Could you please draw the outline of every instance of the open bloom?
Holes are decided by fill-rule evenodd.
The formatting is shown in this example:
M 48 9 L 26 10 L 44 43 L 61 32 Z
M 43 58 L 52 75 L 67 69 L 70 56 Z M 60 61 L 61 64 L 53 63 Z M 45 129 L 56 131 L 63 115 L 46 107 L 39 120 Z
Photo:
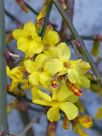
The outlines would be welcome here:
M 45 70 L 54 75 L 54 74 L 59 73 L 59 75 L 63 75 L 67 74 L 68 79 L 73 83 L 79 85 L 77 86 L 86 87 L 88 88 L 90 84 L 90 82 L 86 76 L 85 77 L 86 72 L 90 69 L 90 67 L 89 63 L 85 62 L 80 59 L 76 60 L 69 60 L 71 55 L 71 53 L 69 47 L 65 44 L 67 43 L 61 43 L 59 44 L 55 47 L 50 48 L 49 50 L 45 51 L 45 54 L 50 57 L 46 62 L 44 68 Z
M 17 48 L 23 52 L 24 52 L 27 57 L 30 57 L 34 55 L 34 54 L 38 54 L 38 53 L 42 52 L 43 48 L 43 45 L 41 41 L 41 38 L 37 33 L 35 25 L 31 22 L 29 22 L 25 24 L 23 28 L 24 29 L 15 29 L 13 32 L 13 36 L 17 41 Z
M 27 71 L 30 75 L 29 76 L 29 82 L 30 82 L 32 86 L 36 86 L 40 84 L 44 86 L 44 87 L 48 87 L 48 85 L 51 79 L 51 76 L 47 73 L 49 72 L 44 71 L 43 68 L 44 63 L 47 58 L 47 56 L 43 54 L 39 54 L 36 58 L 35 61 L 29 60 L 25 60 L 24 64 Z
M 12 80 L 12 84 L 11 84 L 9 89 L 12 91 L 17 88 L 18 84 L 22 81 L 23 75 L 21 71 L 20 72 L 20 67 L 16 67 L 10 70 L 8 66 L 7 65 L 6 71 L 7 69 L 7 74 L 10 78 Z
M 43 92 L 40 90 L 36 88 L 32 88 L 32 101 L 33 103 L 45 106 L 48 106 L 49 108 L 47 114 L 48 121 L 49 119 L 51 122 L 56 121 L 58 121 L 60 118 L 59 110 L 62 110 L 66 115 L 69 120 L 73 120 L 78 114 L 78 110 L 76 106 L 73 103 L 77 101 L 77 97 L 73 94 L 65 84 L 63 84 L 59 89 L 55 90 L 53 90 L 52 95 L 52 97 L 47 94 L 48 93 Z

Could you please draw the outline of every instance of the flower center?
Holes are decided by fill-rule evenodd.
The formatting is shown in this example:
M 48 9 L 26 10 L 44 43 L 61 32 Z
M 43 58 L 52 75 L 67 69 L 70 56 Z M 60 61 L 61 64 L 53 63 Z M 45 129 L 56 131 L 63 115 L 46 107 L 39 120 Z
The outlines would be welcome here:
M 51 105 L 52 106 L 58 107 L 60 104 L 61 103 L 57 100 L 52 100 Z
M 71 66 L 72 65 L 68 62 L 64 62 L 63 64 L 65 68 L 70 68 Z
M 30 34 L 28 37 L 28 40 L 33 40 L 33 38 Z

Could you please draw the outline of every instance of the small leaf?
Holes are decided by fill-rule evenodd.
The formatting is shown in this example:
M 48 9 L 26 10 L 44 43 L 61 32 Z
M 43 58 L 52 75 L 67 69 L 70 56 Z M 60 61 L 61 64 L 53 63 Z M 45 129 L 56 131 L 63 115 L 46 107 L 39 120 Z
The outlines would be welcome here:
M 18 4 L 23 11 L 27 13 L 29 12 L 29 9 L 23 0 L 16 0 Z
M 98 56 L 98 55 L 100 51 L 99 48 L 100 50 L 100 42 L 95 40 L 94 41 L 93 46 L 91 52 L 94 57 Z
M 102 107 L 100 107 L 96 113 L 96 119 L 101 120 L 102 118 Z

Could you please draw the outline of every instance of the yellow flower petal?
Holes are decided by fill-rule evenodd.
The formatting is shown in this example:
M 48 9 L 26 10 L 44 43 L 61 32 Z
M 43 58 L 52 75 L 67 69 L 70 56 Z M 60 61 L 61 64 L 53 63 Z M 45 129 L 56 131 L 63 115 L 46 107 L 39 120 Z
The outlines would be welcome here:
M 57 73 L 57 72 L 61 71 L 63 65 L 62 64 L 60 61 L 61 60 L 55 59 L 49 59 L 45 64 L 45 71 L 47 71 L 53 74 Z
M 39 89 L 34 87 L 32 90 L 32 102 L 37 104 L 44 105 L 48 105 L 49 107 L 49 102 L 51 102 L 51 97 L 47 94 L 43 92 Z
M 10 74 L 10 69 L 7 65 L 6 70 L 8 77 Z
M 25 60 L 24 63 L 25 69 L 26 67 L 27 72 L 32 73 L 34 72 L 35 68 L 35 62 L 30 60 Z
M 79 73 L 74 69 L 68 69 L 68 78 L 72 83 L 77 84 L 75 83 L 81 84 L 80 77 Z
M 36 32 L 36 28 L 34 24 L 32 22 L 28 22 L 24 25 L 23 29 L 27 32 L 32 34 Z
M 48 31 L 47 31 L 45 35 L 44 40 L 43 42 L 48 45 L 51 46 L 55 46 L 60 40 L 58 33 L 55 31 L 50 30 Z
M 67 100 L 68 99 L 70 102 L 70 98 L 69 100 L 68 98 L 73 94 L 65 84 L 62 84 L 60 88 L 57 90 L 53 91 L 53 95 L 52 99 L 57 99 L 61 102 L 63 102 Z
M 67 100 L 68 101 L 72 103 L 76 103 L 78 100 L 78 96 L 75 96 L 73 92 L 72 95 L 69 96 Z
M 47 58 L 48 57 L 44 54 L 40 54 L 36 57 L 35 62 L 37 69 L 39 69 L 43 67 L 44 65 L 44 63 Z
M 49 84 L 50 84 L 51 78 L 48 74 L 47 72 L 41 72 L 40 77 L 40 83 L 46 88 L 48 88 Z
M 20 38 L 17 42 L 17 49 L 21 50 L 22 52 L 26 53 L 27 49 L 28 49 L 29 41 L 25 38 Z
M 6 68 L 7 74 L 10 78 L 16 81 L 19 81 L 20 82 L 23 76 L 22 72 L 20 71 L 20 67 L 16 67 L 10 70 L 11 69 L 7 66 Z
M 65 102 L 60 105 L 60 109 L 65 113 L 68 119 L 69 120 L 71 120 L 76 119 L 74 118 L 78 116 L 78 108 L 73 104 L 69 102 Z
M 29 83 L 30 81 L 31 85 L 36 86 L 39 84 L 39 78 L 40 80 L 39 75 L 39 73 L 35 71 L 29 76 Z
M 87 73 L 90 68 L 90 66 L 88 62 L 83 62 L 85 61 L 80 60 L 80 64 L 79 62 L 78 67 L 80 74 L 84 74 L 82 75 L 86 74 L 86 71 Z
M 61 58 L 65 61 L 69 59 L 71 55 L 70 49 L 69 48 L 66 44 L 66 43 L 63 42 L 59 44 L 55 47 L 51 47 L 47 50 L 45 52 L 46 55 L 50 57 Z
M 48 110 L 47 115 L 47 117 L 50 122 L 58 121 L 60 119 L 59 108 L 57 107 L 52 107 Z
M 27 37 L 28 35 L 26 32 L 21 29 L 17 29 L 13 30 L 12 34 L 15 39 L 18 40 L 20 38 Z
M 33 41 L 29 41 L 28 47 L 29 47 L 27 51 L 26 52 L 27 56 L 33 56 L 34 54 L 38 54 L 38 53 L 42 52 L 43 49 L 43 45 L 38 43 L 34 40 Z
M 60 57 L 66 60 L 68 60 L 70 58 L 71 54 L 70 50 L 66 43 L 62 42 L 64 43 L 60 43 L 56 48 L 57 48 L 56 51 L 57 54 L 60 59 Z
M 85 88 L 90 88 L 90 80 L 85 76 L 80 76 L 81 83 L 80 87 L 81 86 Z
M 49 106 L 49 103 L 47 101 L 38 99 L 33 100 L 35 101 L 32 100 L 33 103 L 44 106 Z
M 18 81 L 14 80 L 12 80 L 9 90 L 9 91 L 13 91 L 14 92 L 17 87 L 19 83 Z
M 23 79 L 21 82 L 22 84 L 21 88 L 24 90 L 27 90 L 31 88 L 31 85 L 27 79 Z

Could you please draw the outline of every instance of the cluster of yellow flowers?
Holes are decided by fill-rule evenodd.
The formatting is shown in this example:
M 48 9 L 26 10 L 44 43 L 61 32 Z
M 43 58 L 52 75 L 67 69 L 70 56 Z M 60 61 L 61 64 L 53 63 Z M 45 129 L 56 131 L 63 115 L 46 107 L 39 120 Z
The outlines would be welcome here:
M 65 42 L 61 42 L 60 38 L 57 32 L 52 29 L 51 27 L 47 27 L 47 29 L 43 38 L 43 39 L 40 37 L 37 31 L 36 26 L 31 22 L 29 22 L 24 25 L 23 29 L 15 29 L 12 34 L 14 38 L 17 42 L 17 48 L 25 54 L 25 58 L 21 62 L 19 65 L 12 69 L 11 70 L 8 66 L 7 69 L 7 73 L 11 80 L 11 85 L 10 83 L 9 90 L 11 91 L 15 91 L 19 85 L 22 90 L 26 90 L 30 89 L 31 90 L 32 98 L 32 102 L 39 105 L 47 106 L 48 108 L 47 117 L 49 121 L 54 122 L 52 121 L 57 121 L 60 119 L 60 115 L 59 111 L 62 110 L 65 114 L 67 116 L 68 120 L 73 120 L 78 114 L 78 109 L 75 105 L 74 103 L 76 103 L 78 99 L 78 98 L 82 93 L 81 94 L 81 89 L 82 87 L 87 88 L 89 88 L 90 84 L 90 82 L 86 75 L 86 74 L 90 68 L 90 67 L 89 63 L 85 62 L 80 59 L 76 60 L 70 60 L 71 54 L 70 48 L 69 48 Z

